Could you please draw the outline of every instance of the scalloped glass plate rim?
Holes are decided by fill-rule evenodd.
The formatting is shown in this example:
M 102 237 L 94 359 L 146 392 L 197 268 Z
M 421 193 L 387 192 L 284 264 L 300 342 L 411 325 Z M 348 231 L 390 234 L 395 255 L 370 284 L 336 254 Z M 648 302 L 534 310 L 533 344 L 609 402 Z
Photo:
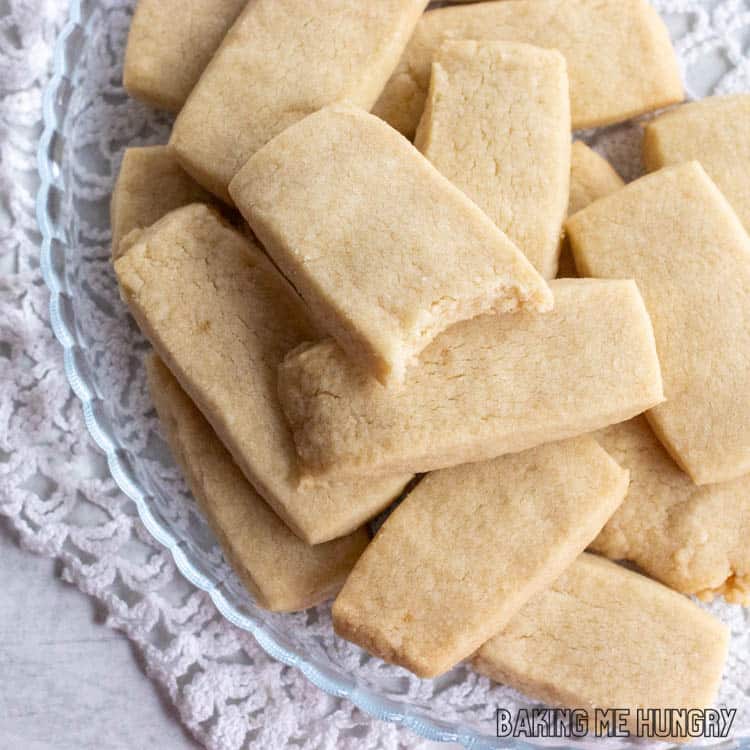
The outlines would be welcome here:
M 80 344 L 75 328 L 67 322 L 60 310 L 65 283 L 55 269 L 52 259 L 53 242 L 65 242 L 54 230 L 54 222 L 48 210 L 51 191 L 63 189 L 55 174 L 56 164 L 48 153 L 59 125 L 54 103 L 56 95 L 68 72 L 67 43 L 76 29 L 82 28 L 84 0 L 71 0 L 68 18 L 54 43 L 52 75 L 44 90 L 42 102 L 43 129 L 37 151 L 37 166 L 40 182 L 36 198 L 36 218 L 41 235 L 40 266 L 43 278 L 50 292 L 49 312 L 52 330 L 63 349 L 65 373 L 73 391 L 81 403 L 86 426 L 92 438 L 105 455 L 110 473 L 121 490 L 135 503 L 139 517 L 153 538 L 169 551 L 177 568 L 186 579 L 208 594 L 220 613 L 230 622 L 253 635 L 258 644 L 273 658 L 299 670 L 310 682 L 330 695 L 348 700 L 374 718 L 402 725 L 428 740 L 459 743 L 469 750 L 493 750 L 500 748 L 519 750 L 536 750 L 537 746 L 520 740 L 504 741 L 480 734 L 459 724 L 454 730 L 443 727 L 420 711 L 401 702 L 379 696 L 348 681 L 331 676 L 299 654 L 284 646 L 258 622 L 238 611 L 227 599 L 216 582 L 198 570 L 180 547 L 180 540 L 159 522 L 148 506 L 146 495 L 125 469 L 117 449 L 108 437 L 95 405 L 97 401 L 75 356 L 75 350 Z M 735 747 L 750 750 L 750 738 L 733 741 Z

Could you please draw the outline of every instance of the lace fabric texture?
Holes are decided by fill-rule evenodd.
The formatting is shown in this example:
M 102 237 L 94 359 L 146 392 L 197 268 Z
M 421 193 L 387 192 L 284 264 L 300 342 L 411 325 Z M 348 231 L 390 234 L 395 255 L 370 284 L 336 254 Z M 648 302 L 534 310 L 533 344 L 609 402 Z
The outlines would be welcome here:
M 145 489 L 158 521 L 189 541 L 196 565 L 224 583 L 228 595 L 259 619 L 262 628 L 292 651 L 301 652 L 381 695 L 418 707 L 448 727 L 460 725 L 492 735 L 494 708 L 530 706 L 525 698 L 461 667 L 438 681 L 420 681 L 402 670 L 385 665 L 332 636 L 329 606 L 283 617 L 256 613 L 229 571 L 162 444 L 139 362 L 148 348 L 119 299 L 109 259 L 108 198 L 125 146 L 166 142 L 170 119 L 126 98 L 120 84 L 122 57 L 133 0 L 90 2 L 83 31 L 69 38 L 65 53 L 80 60 L 51 103 L 62 125 L 53 158 L 66 189 L 52 196 L 64 239 L 75 250 L 64 255 L 65 298 L 60 313 L 84 345 L 69 349 L 66 356 L 79 358 L 96 389 L 101 414 L 84 413 L 64 373 L 62 348 L 50 328 L 49 291 L 42 279 L 34 199 L 38 183 L 35 158 L 41 127 L 42 92 L 52 70 L 52 45 L 67 16 L 68 4 L 59 0 L 14 0 L 0 8 L 0 244 L 0 508 L 29 550 L 61 559 L 65 578 L 103 603 L 111 627 L 124 631 L 143 653 L 150 676 L 168 691 L 188 729 L 211 750 L 236 750 L 243 747 L 358 748 L 421 748 L 425 744 L 414 734 L 388 722 L 374 721 L 350 702 L 330 696 L 307 681 L 299 670 L 271 658 L 251 635 L 225 619 L 208 596 L 178 574 L 172 556 L 143 525 L 133 503 L 117 487 L 86 426 L 106 424 L 130 462 L 133 480 Z M 676 42 L 690 96 L 750 90 L 750 0 L 656 0 Z M 741 609 L 716 602 L 708 607 L 732 627 L 732 646 L 719 701 L 737 709 L 736 736 L 750 736 L 750 615 Z M 639 175 L 640 128 L 632 123 L 582 135 L 609 158 L 627 180 Z M 615 746 L 628 743 L 615 739 L 582 744 Z

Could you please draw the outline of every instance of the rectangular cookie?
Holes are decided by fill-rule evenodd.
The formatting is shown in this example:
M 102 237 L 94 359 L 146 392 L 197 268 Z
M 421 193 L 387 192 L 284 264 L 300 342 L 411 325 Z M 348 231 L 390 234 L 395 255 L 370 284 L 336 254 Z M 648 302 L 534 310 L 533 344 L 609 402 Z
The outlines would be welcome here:
M 750 126 L 750 94 L 737 94 L 732 96 L 711 97 L 684 105 L 658 117 L 646 125 L 643 143 L 643 156 L 646 169 L 650 171 L 692 160 L 698 160 L 729 201 L 748 232 L 750 232 Z
M 668 451 L 698 485 L 729 480 L 750 472 L 750 312 L 750 239 L 727 201 L 696 161 L 654 172 L 587 207 L 569 219 L 566 226 L 578 270 L 585 276 L 636 279 L 652 320 L 663 373 L 666 401 L 648 413 L 649 422 Z
M 173 112 L 179 111 L 229 29 L 249 0 L 138 0 L 130 27 L 125 54 L 123 85 L 129 94 L 151 106 Z
M 133 230 L 148 227 L 174 209 L 196 202 L 214 203 L 213 196 L 197 184 L 179 165 L 166 146 L 131 147 L 125 151 L 111 200 L 110 215 L 112 230 L 112 254 L 114 260 L 122 253 L 121 240 Z
M 570 84 L 573 129 L 596 127 L 624 120 L 683 100 L 684 94 L 676 57 L 666 28 L 654 9 L 643 0 L 498 0 L 432 10 L 422 17 L 398 65 L 373 111 L 408 137 L 415 133 L 427 96 L 431 64 L 442 43 L 447 40 L 465 39 L 521 42 L 559 50 L 566 59 Z
M 335 632 L 386 661 L 402 666 L 421 677 L 437 677 L 471 654 L 503 627 L 530 598 L 554 581 L 586 547 L 625 497 L 629 476 L 588 436 L 537 447 L 528 451 L 477 464 L 465 465 L 429 474 L 391 514 L 353 570 L 332 608 Z
M 630 487 L 626 498 L 591 546 L 592 550 L 611 559 L 631 561 L 646 573 L 678 591 L 707 600 L 723 595 L 728 602 L 750 605 L 750 550 L 746 542 L 750 535 L 750 477 L 746 476 L 727 482 L 699 487 L 677 466 L 659 442 L 643 415 L 631 420 L 610 426 L 593 434 L 596 439 L 631 474 Z M 570 214 L 575 213 L 597 199 L 620 189 L 624 184 L 606 160 L 577 140 L 573 145 Z M 567 240 L 563 243 L 570 259 L 570 276 L 577 275 Z
M 571 167 L 568 215 L 572 215 L 593 202 L 622 188 L 625 183 L 609 162 L 581 141 L 574 141 L 571 150 Z M 568 240 L 564 238 L 562 242 L 557 278 L 574 278 L 578 276 Z
M 256 0 L 250 2 L 232 27 L 193 90 L 174 125 L 170 143 L 183 167 L 200 183 L 223 199 L 229 201 L 228 184 L 248 158 L 290 125 L 334 101 L 347 101 L 370 110 L 395 66 L 428 0 L 381 0 L 365 3 L 342 0 Z
M 277 394 L 277 366 L 288 351 L 303 342 L 318 338 L 296 296 L 252 240 L 223 223 L 217 214 L 205 206 L 196 204 L 172 212 L 143 233 L 114 265 L 122 292 L 139 326 L 233 456 L 247 478 L 295 534 L 312 545 L 350 533 L 386 507 L 400 492 L 411 477 L 403 476 L 301 487 L 292 435 L 284 420 Z
M 645 577 L 593 555 L 582 554 L 550 588 L 534 596 L 500 633 L 479 649 L 473 661 L 476 670 L 548 704 L 587 710 L 592 728 L 596 709 L 629 709 L 629 732 L 636 734 L 637 709 L 706 708 L 712 705 L 717 692 L 728 651 L 729 633 L 726 626 L 685 597 Z
M 432 64 L 432 74 L 426 105 L 415 139 L 415 145 L 437 169 L 472 199 L 516 244 L 544 278 L 554 278 L 557 270 L 561 230 L 568 203 L 571 153 L 570 134 L 570 103 L 565 59 L 557 51 L 511 42 L 456 41 L 443 43 Z
M 593 202 L 622 188 L 625 184 L 623 180 L 606 159 L 582 142 L 577 140 L 573 142 L 571 150 L 571 174 L 569 200 L 567 212 L 570 216 L 581 210 Z
M 524 256 L 484 213 L 422 157 L 410 143 L 379 119 L 358 108 L 333 104 L 289 128 L 249 159 L 230 185 L 231 196 L 274 261 L 304 299 L 319 327 L 334 337 L 350 357 L 384 382 L 402 382 L 407 365 L 440 332 L 454 322 L 493 310 L 506 312 L 525 307 L 544 311 L 552 307 L 550 289 Z
M 632 417 L 663 400 L 662 383 L 651 324 L 634 281 L 572 280 L 551 281 L 556 307 L 549 314 L 486 315 L 452 326 L 426 349 L 400 389 L 385 389 L 353 363 L 332 340 L 302 347 L 288 355 L 279 369 L 279 393 L 305 470 L 315 476 L 372 476 L 406 470 L 420 472 L 489 459 L 582 434 Z
M 631 483 L 627 497 L 592 545 L 593 550 L 612 559 L 632 561 L 648 574 L 678 591 L 708 600 L 718 595 L 733 603 L 750 605 L 750 475 L 722 483 L 698 486 L 676 465 L 661 445 L 643 416 L 594 433 L 595 438 L 620 464 L 631 471 Z
M 364 528 L 339 539 L 315 546 L 308 545 L 293 534 L 250 485 L 214 432 L 171 373 L 156 355 L 152 355 L 146 360 L 149 388 L 162 424 L 163 432 L 175 458 L 183 470 L 191 490 L 237 574 L 261 607 L 278 612 L 299 611 L 320 603 L 338 591 L 370 540 Z

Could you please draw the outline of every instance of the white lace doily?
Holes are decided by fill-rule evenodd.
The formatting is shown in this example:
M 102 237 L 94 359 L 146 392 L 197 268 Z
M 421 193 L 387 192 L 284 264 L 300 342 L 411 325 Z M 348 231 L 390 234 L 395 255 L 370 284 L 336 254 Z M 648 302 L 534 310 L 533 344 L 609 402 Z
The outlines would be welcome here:
M 109 625 L 126 633 L 142 652 L 150 676 L 166 688 L 188 729 L 211 750 L 235 750 L 247 746 L 277 748 L 293 745 L 304 749 L 353 748 L 423 748 L 419 738 L 385 722 L 375 722 L 348 702 L 334 699 L 312 685 L 294 669 L 272 660 L 249 635 L 224 620 L 204 593 L 198 591 L 177 574 L 170 555 L 151 538 L 138 519 L 132 505 L 117 488 L 86 429 L 79 404 L 65 378 L 61 348 L 51 332 L 48 313 L 49 293 L 39 273 L 39 239 L 34 212 L 34 196 L 37 186 L 35 153 L 40 131 L 41 92 L 49 74 L 52 44 L 68 10 L 64 0 L 14 0 L 0 6 L 0 305 L 0 511 L 8 517 L 27 549 L 62 560 L 65 577 L 104 604 Z M 669 20 L 693 95 L 750 89 L 750 0 L 658 0 L 656 4 Z M 750 636 L 745 615 L 721 603 L 713 608 L 733 626 L 733 648 L 720 698 L 741 710 L 736 723 L 744 735 L 750 734 Z M 405 692 L 452 717 L 455 704 L 463 700 L 479 714 L 497 703 L 499 692 L 480 677 L 436 688 L 399 673 Z M 589 136 L 629 179 L 637 174 L 638 144 L 635 126 L 623 126 Z M 125 414 L 141 420 L 149 399 L 140 386 L 134 388 Z M 132 0 L 107 0 L 106 5 L 119 11 L 121 40 Z M 110 185 L 92 178 L 78 187 L 83 194 L 106 195 Z M 118 79 L 116 55 L 102 55 L 103 78 Z M 94 267 L 88 280 L 96 295 L 102 288 L 101 266 Z M 103 366 L 120 367 L 126 355 L 115 350 Z M 180 477 L 167 471 L 160 479 L 182 491 Z M 320 624 L 319 636 L 334 651 L 332 632 Z M 108 236 L 90 229 L 104 246 Z M 112 175 L 118 154 L 112 153 Z

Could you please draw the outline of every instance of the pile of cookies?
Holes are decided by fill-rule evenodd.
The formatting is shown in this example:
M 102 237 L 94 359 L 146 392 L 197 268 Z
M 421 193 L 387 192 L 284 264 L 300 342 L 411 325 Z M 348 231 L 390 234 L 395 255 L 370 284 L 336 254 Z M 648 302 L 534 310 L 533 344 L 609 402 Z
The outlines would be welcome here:
M 705 707 L 714 699 L 729 645 L 727 628 L 684 595 L 750 604 L 750 228 L 750 95 L 711 99 L 674 108 L 645 124 L 644 177 L 627 186 L 601 156 L 571 138 L 571 130 L 607 125 L 682 102 L 684 94 L 667 30 L 646 0 L 494 0 L 427 10 L 427 0 L 203 0 L 139 0 L 128 40 L 124 85 L 134 97 L 178 113 L 168 145 L 127 150 L 112 200 L 113 256 L 122 295 L 155 352 L 147 364 L 150 387 L 168 441 L 227 556 L 260 606 L 279 612 L 304 609 L 337 594 L 332 613 L 337 634 L 422 677 L 436 677 L 468 657 L 479 671 L 545 701 L 570 707 Z M 366 524 L 398 500 L 402 499 L 372 540 Z M 638 574 L 609 560 L 628 560 L 644 572 Z

